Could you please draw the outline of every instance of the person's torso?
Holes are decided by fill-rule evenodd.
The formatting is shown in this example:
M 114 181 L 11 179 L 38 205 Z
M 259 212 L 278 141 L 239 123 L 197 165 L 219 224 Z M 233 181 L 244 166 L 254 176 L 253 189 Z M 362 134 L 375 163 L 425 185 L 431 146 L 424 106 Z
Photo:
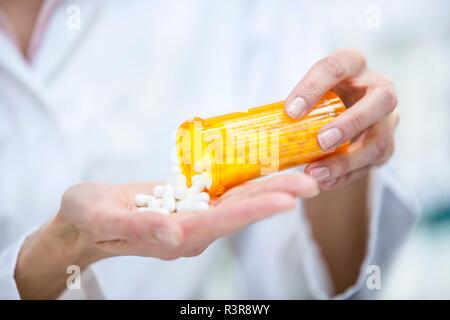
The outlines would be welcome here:
M 169 173 L 174 133 L 181 122 L 194 116 L 205 117 L 283 99 L 303 74 L 308 66 L 323 53 L 317 34 L 305 29 L 312 24 L 303 7 L 294 1 L 275 3 L 269 1 L 251 2 L 236 1 L 216 2 L 201 0 L 180 1 L 134 1 L 125 5 L 119 1 L 80 1 L 62 2 L 53 15 L 31 67 L 16 57 L 10 43 L 0 34 L 0 101 L 0 241 L 2 247 L 28 229 L 44 222 L 57 212 L 62 193 L 73 184 L 85 181 L 100 181 L 118 183 L 136 180 L 163 180 Z M 96 267 L 101 268 L 100 283 L 107 288 L 108 297 L 180 298 L 198 296 L 202 278 L 216 257 L 214 246 L 199 257 L 168 262 L 142 258 L 121 258 L 100 262 Z M 70 4 L 80 7 L 80 29 L 69 28 L 67 9 Z

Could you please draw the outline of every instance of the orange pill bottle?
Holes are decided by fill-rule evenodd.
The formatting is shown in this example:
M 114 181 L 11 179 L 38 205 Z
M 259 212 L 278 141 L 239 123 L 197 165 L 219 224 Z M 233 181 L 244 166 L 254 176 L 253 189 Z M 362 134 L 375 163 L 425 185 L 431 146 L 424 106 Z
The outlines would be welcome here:
M 206 119 L 196 118 L 186 121 L 178 128 L 176 142 L 178 161 L 183 174 L 186 176 L 189 186 L 193 175 L 204 169 L 210 172 L 212 182 L 209 192 L 212 197 L 219 196 L 229 189 L 246 181 L 317 160 L 332 153 L 344 151 L 347 147 L 347 143 L 332 151 L 322 151 L 318 144 L 317 136 L 320 129 L 330 121 L 345 110 L 345 105 L 335 93 L 330 91 L 316 104 L 309 114 L 298 120 L 291 119 L 284 111 L 284 101 Z

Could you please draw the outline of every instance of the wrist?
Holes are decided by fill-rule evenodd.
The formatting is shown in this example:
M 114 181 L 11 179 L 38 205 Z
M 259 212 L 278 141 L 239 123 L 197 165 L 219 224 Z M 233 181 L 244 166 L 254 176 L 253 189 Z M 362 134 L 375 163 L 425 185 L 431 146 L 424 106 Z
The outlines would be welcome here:
M 105 257 L 92 245 L 87 236 L 82 234 L 76 226 L 65 218 L 62 214 L 58 214 L 26 239 L 23 244 L 16 263 L 14 276 L 20 295 L 23 299 L 50 299 L 55 298 L 65 289 L 67 277 L 67 268 L 71 265 L 77 265 L 80 269 L 84 269 L 90 264 L 100 259 Z
M 42 229 L 41 239 L 44 245 L 58 255 L 60 260 L 68 265 L 77 265 L 82 269 L 106 256 L 96 248 L 88 235 L 81 232 L 77 226 L 70 221 L 62 214 L 58 213 L 54 218 L 45 225 Z

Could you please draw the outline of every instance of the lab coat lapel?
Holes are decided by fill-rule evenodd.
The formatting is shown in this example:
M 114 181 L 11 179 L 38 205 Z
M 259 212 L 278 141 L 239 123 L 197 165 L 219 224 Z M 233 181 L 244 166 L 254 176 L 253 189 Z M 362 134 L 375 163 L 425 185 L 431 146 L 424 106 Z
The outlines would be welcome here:
M 5 72 L 9 74 L 14 79 L 23 87 L 27 88 L 30 93 L 37 99 L 41 101 L 43 99 L 42 95 L 42 91 L 38 82 L 30 65 L 26 62 L 10 39 L 2 33 L 0 33 L 0 72 Z
M 99 1 L 77 0 L 79 1 L 62 1 L 60 5 L 56 8 L 47 26 L 44 36 L 33 60 L 33 68 L 39 76 L 45 85 L 52 81 L 57 73 L 62 71 L 82 43 L 84 38 L 88 35 L 96 20 L 100 7 Z
M 51 17 L 44 32 L 44 36 L 35 56 L 30 65 L 22 56 L 10 39 L 2 33 L 0 33 L 0 72 L 6 72 L 43 105 L 45 105 L 45 85 L 49 83 L 58 72 L 62 70 L 76 51 L 77 47 L 89 31 L 95 21 L 95 17 L 99 9 L 99 5 L 98 1 L 90 1 L 81 0 L 77 1 L 62 1 Z M 71 15 L 76 14 L 77 9 L 80 13 L 80 20 L 81 24 L 79 29 L 73 29 L 68 19 L 73 18 Z

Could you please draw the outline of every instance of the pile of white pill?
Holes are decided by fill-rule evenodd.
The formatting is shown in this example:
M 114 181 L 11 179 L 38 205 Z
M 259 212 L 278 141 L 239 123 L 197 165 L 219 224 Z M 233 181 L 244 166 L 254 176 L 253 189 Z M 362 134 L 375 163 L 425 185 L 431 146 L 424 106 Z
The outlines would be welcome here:
M 194 166 L 196 174 L 192 176 L 192 184 L 190 188 L 187 185 L 186 177 L 182 174 L 181 169 L 177 166 L 172 167 L 172 172 L 170 177 L 166 184 L 162 185 L 158 185 L 154 187 L 152 195 L 144 194 L 137 194 L 135 197 L 135 204 L 138 208 L 138 212 L 157 212 L 167 214 L 178 212 L 189 212 L 204 211 L 209 209 L 209 204 L 210 198 L 209 194 L 204 191 L 211 188 L 212 181 L 210 173 L 206 170 L 204 166 L 199 163 Z

